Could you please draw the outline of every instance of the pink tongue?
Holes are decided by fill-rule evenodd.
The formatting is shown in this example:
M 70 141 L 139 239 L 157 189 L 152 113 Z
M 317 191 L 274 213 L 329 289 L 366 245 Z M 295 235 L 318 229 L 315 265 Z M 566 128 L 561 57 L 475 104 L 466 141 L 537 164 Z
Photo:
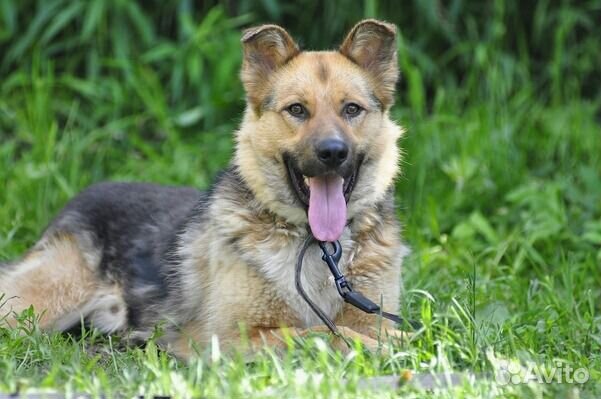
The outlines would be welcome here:
M 344 180 L 338 176 L 322 176 L 309 178 L 310 197 L 309 201 L 308 218 L 311 229 L 313 234 L 317 240 L 330 242 L 338 240 L 341 235 L 346 223 L 346 203 L 343 192 L 343 184 Z

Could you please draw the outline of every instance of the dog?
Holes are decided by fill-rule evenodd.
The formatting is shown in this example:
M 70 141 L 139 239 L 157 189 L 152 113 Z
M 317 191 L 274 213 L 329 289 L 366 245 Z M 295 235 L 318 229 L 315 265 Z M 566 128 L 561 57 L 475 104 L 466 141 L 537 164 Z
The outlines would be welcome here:
M 0 267 L 0 293 L 4 294 L 5 323 L 14 327 L 18 322 L 18 314 L 32 306 L 39 315 L 39 324 L 42 329 L 65 331 L 84 320 L 100 331 L 146 340 L 159 324 L 164 331 L 160 341 L 175 355 L 187 358 L 217 335 L 222 346 L 235 347 L 245 339 L 252 348 L 280 344 L 282 335 L 301 336 L 312 331 L 325 331 L 321 322 L 295 290 L 294 267 L 302 243 L 310 233 L 319 241 L 340 241 L 344 252 L 339 264 L 354 288 L 383 305 L 383 310 L 396 313 L 400 301 L 402 260 L 406 252 L 394 207 L 394 181 L 399 171 L 400 153 L 398 142 L 404 130 L 389 118 L 398 76 L 396 26 L 379 20 L 363 20 L 352 28 L 337 51 L 301 51 L 287 31 L 276 25 L 263 25 L 243 31 L 241 79 L 246 93 L 247 104 L 240 127 L 235 133 L 235 153 L 229 167 L 221 173 L 208 191 L 142 183 L 96 183 L 73 198 L 47 228 L 38 242 L 19 260 Z M 346 304 L 339 295 L 317 244 L 307 249 L 301 279 L 309 296 L 350 337 L 374 345 L 377 325 L 394 335 L 394 324 Z

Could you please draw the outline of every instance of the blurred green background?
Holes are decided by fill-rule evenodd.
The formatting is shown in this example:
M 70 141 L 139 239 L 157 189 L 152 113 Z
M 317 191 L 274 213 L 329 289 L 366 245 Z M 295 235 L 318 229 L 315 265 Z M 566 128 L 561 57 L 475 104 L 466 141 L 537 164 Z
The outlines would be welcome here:
M 397 184 L 398 213 L 413 251 L 404 269 L 406 291 L 402 303 L 405 316 L 423 321 L 425 328 L 394 362 L 376 362 L 365 374 L 389 373 L 403 367 L 421 370 L 443 355 L 452 368 L 491 372 L 484 354 L 489 347 L 501 355 L 550 364 L 559 357 L 576 367 L 588 367 L 592 380 L 601 381 L 601 118 L 601 1 L 471 1 L 463 0 L 349 1 L 274 1 L 0 0 L 0 261 L 17 257 L 36 240 L 42 229 L 70 197 L 89 184 L 102 180 L 136 180 L 207 187 L 218 170 L 226 165 L 232 153 L 232 134 L 241 119 L 245 97 L 238 77 L 241 29 L 267 21 L 284 25 L 306 49 L 335 48 L 358 19 L 374 16 L 398 24 L 401 77 L 392 117 L 408 129 L 401 143 L 404 152 L 403 173 Z M 77 346 L 35 343 L 35 351 L 16 337 L 0 345 L 0 365 L 8 385 L 22 377 L 42 381 L 46 369 L 57 370 L 48 386 L 79 376 L 86 382 Z M 103 389 L 139 376 L 137 364 L 124 352 Z M 205 372 L 229 390 L 231 378 L 222 378 L 219 367 Z
M 0 176 L 5 183 L 0 195 L 4 250 L 13 256 L 25 248 L 66 200 L 86 185 L 103 179 L 142 180 L 207 187 L 216 171 L 228 163 L 232 148 L 232 134 L 243 111 L 244 95 L 237 75 L 240 64 L 240 30 L 254 24 L 273 22 L 285 26 L 306 49 L 336 48 L 350 27 L 363 17 L 381 17 L 399 26 L 399 58 L 402 73 L 393 117 L 406 127 L 404 173 L 398 184 L 400 211 L 412 245 L 420 247 L 451 233 L 492 238 L 494 228 L 478 225 L 482 220 L 506 231 L 521 220 L 523 208 L 540 213 L 541 222 L 533 228 L 538 235 L 557 234 L 566 229 L 576 237 L 587 232 L 598 238 L 601 137 L 599 131 L 601 95 L 601 1 L 395 1 L 256 1 L 2 0 L 0 6 Z

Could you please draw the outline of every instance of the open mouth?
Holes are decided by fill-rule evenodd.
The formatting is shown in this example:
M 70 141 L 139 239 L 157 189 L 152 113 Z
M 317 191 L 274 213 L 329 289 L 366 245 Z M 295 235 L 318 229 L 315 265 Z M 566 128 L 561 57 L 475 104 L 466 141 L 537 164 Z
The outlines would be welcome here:
M 337 241 L 341 236 L 347 221 L 347 205 L 356 183 L 359 169 L 361 162 L 357 162 L 357 165 L 350 176 L 344 178 L 336 174 L 330 173 L 311 177 L 304 175 L 291 159 L 285 157 L 285 162 L 288 172 L 290 183 L 299 199 L 306 206 L 309 225 L 314 236 L 321 241 Z
M 299 169 L 293 165 L 293 163 L 289 158 L 285 158 L 285 162 L 288 172 L 290 180 L 290 183 L 297 195 L 300 201 L 308 208 L 310 201 L 310 190 L 309 186 L 311 178 L 303 175 Z M 356 182 L 361 162 L 358 162 L 356 167 L 351 176 L 344 178 L 343 189 L 343 193 L 346 203 L 348 203 Z

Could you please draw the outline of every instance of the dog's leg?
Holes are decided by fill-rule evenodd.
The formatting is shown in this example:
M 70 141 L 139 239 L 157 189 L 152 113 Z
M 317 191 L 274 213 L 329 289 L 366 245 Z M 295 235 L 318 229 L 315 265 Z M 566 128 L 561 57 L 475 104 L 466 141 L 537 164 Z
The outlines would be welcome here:
M 354 289 L 381 306 L 384 311 L 394 314 L 398 312 L 401 290 L 401 266 L 403 257 L 408 250 L 397 241 L 399 233 L 393 224 L 385 223 L 382 227 L 380 232 L 372 232 L 371 237 L 376 237 L 381 235 L 382 239 L 376 240 L 364 240 L 352 265 L 352 272 L 347 275 Z M 368 314 L 349 304 L 345 303 L 335 322 L 341 325 L 346 325 L 358 332 L 384 343 L 392 342 L 408 338 L 410 333 L 398 330 L 393 322 L 373 314 Z
M 324 325 L 310 327 L 306 329 L 290 328 L 256 329 L 250 337 L 251 349 L 256 350 L 265 346 L 283 349 L 287 348 L 286 337 L 306 337 L 312 334 L 326 334 L 330 335 L 331 331 Z M 345 326 L 337 326 L 339 333 L 349 341 L 359 341 L 367 349 L 371 351 L 377 350 L 378 342 L 374 339 Z M 345 341 L 339 337 L 332 336 L 330 342 L 333 348 L 345 353 L 350 349 Z
M 379 320 L 377 315 L 365 313 L 350 305 L 346 304 L 343 308 L 342 314 L 336 322 L 345 323 L 360 334 L 364 334 L 373 339 L 382 342 L 387 342 L 390 338 L 394 341 L 408 339 L 412 333 L 400 330 L 396 327 L 395 323 L 387 319 L 381 318 Z
M 360 334 L 363 334 L 381 343 L 395 342 L 401 340 L 407 340 L 412 334 L 398 329 L 394 322 L 376 315 L 366 313 L 351 305 L 345 303 L 339 315 L 336 320 L 336 323 L 348 326 Z M 377 303 L 382 293 L 379 289 L 377 284 L 372 284 L 361 287 L 357 283 L 358 290 L 370 299 Z M 398 295 L 393 290 L 384 305 L 384 310 L 392 313 L 396 313 L 396 306 L 389 306 L 398 302 Z
M 11 326 L 16 326 L 18 314 L 32 305 L 39 318 L 39 324 L 42 329 L 64 330 L 76 324 L 82 316 L 90 316 L 93 322 L 98 321 L 102 330 L 109 331 L 122 327 L 125 322 L 125 305 L 119 302 L 120 297 L 115 287 L 103 285 L 96 273 L 97 266 L 96 261 L 98 257 L 90 251 L 83 250 L 73 235 L 57 235 L 43 240 L 20 261 L 3 267 L 0 271 L 0 295 L 4 294 L 4 298 L 0 302 L 0 321 L 2 317 Z
M 342 338 L 331 336 L 330 330 L 324 325 L 304 329 L 298 328 L 254 328 L 247 337 L 247 339 L 239 337 L 229 337 L 219 343 L 224 346 L 224 350 L 234 350 L 247 355 L 250 360 L 256 352 L 266 347 L 276 350 L 283 351 L 289 348 L 289 342 L 287 338 L 305 338 L 313 334 L 326 334 L 331 338 L 329 341 L 331 346 L 345 354 L 351 349 Z M 195 340 L 193 331 L 189 329 L 183 334 L 182 334 L 167 345 L 168 350 L 180 357 L 187 359 L 202 352 L 202 348 L 196 347 L 194 344 Z M 339 332 L 349 341 L 359 341 L 367 349 L 374 352 L 378 347 L 378 341 L 370 337 L 355 331 L 350 328 L 343 326 L 338 326 Z
M 345 303 L 335 322 L 338 324 L 348 326 L 361 334 L 366 335 L 381 342 L 385 342 L 402 340 L 406 340 L 411 334 L 397 328 L 394 322 L 384 318 L 380 318 L 374 314 L 368 314 L 349 304 Z M 375 279 L 354 279 L 353 283 L 353 287 L 370 299 L 378 304 L 383 306 L 384 311 L 396 314 L 400 295 L 400 288 L 399 284 L 400 278 L 397 272 L 393 271 L 387 276 L 385 275 Z M 384 301 L 380 304 L 380 299 Z

